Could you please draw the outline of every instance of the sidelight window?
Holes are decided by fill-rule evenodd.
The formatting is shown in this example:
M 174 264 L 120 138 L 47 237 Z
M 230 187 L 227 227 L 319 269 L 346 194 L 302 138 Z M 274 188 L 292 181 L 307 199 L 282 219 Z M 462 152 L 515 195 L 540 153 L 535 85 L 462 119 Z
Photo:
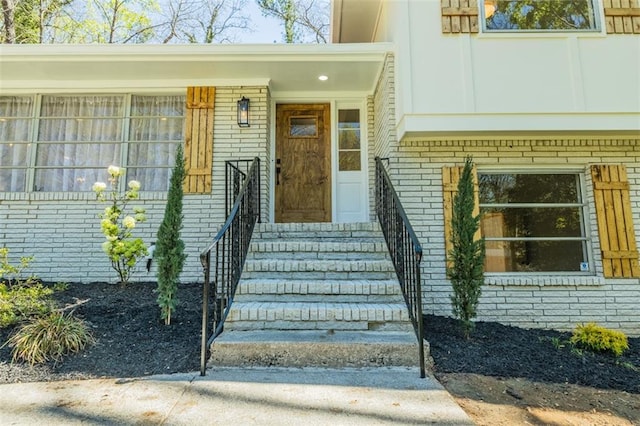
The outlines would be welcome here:
M 361 171 L 361 140 L 360 113 L 360 109 L 341 109 L 338 113 L 338 137 L 339 171 Z

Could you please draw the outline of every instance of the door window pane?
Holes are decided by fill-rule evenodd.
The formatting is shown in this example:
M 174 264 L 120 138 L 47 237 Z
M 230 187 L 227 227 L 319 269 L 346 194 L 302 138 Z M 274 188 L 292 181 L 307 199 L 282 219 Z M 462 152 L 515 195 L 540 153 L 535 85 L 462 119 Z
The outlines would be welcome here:
M 317 118 L 312 116 L 308 117 L 290 117 L 290 136 L 295 137 L 317 137 L 318 131 Z
M 361 154 L 360 113 L 359 109 L 341 109 L 338 113 L 338 137 L 339 171 L 361 171 Z
M 360 151 L 341 151 L 339 157 L 339 171 L 357 171 L 361 170 Z

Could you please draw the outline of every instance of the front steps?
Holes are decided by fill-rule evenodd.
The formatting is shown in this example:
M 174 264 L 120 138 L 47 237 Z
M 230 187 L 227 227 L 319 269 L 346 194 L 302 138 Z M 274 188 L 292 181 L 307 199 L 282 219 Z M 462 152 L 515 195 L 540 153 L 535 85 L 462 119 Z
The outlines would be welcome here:
M 376 223 L 343 224 L 316 223 L 312 224 L 257 224 L 236 296 L 222 334 L 214 341 L 210 363 L 217 366 L 353 367 L 390 366 L 418 366 L 418 344 L 382 234 Z

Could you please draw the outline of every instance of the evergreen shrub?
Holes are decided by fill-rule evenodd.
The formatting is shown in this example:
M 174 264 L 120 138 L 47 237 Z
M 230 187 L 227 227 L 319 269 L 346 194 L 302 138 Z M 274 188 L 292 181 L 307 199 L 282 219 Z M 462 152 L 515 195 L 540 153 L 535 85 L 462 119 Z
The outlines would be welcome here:
M 608 329 L 592 322 L 586 324 L 578 325 L 574 330 L 570 342 L 575 345 L 589 351 L 596 352 L 609 352 L 616 356 L 620 356 L 629 348 L 627 336 L 622 332 Z

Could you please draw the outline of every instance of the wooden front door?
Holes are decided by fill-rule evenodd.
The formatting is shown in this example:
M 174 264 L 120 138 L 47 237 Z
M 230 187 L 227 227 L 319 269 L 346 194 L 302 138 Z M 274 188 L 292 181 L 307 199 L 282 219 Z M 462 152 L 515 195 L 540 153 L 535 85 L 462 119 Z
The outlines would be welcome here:
M 276 115 L 276 166 L 275 189 L 275 222 L 331 222 L 331 156 L 329 104 L 277 104 Z

